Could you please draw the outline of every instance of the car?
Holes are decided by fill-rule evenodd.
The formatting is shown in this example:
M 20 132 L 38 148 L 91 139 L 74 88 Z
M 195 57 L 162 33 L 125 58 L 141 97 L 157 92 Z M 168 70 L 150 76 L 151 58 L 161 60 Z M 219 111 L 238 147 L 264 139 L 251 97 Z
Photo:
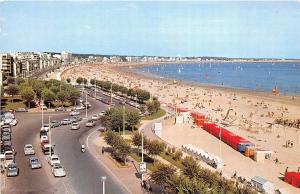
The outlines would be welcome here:
M 3 150 L 0 150 L 1 151 L 3 152 L 13 150 L 12 143 L 9 139 L 8 141 L 3 141 L 2 144 L 1 149 Z
M 55 163 L 52 167 L 51 169 L 52 173 L 54 176 L 55 177 L 62 177 L 66 176 L 66 173 L 62 165 L 60 164 Z
M 48 143 L 44 144 L 42 147 L 42 151 L 45 155 L 49 155 L 50 153 L 50 147 L 51 149 L 51 154 L 55 153 L 54 152 L 53 146 L 52 146 Z
M 82 121 L 82 117 L 78 116 L 73 116 L 73 118 L 72 116 L 70 120 L 72 121 L 72 123 Z
M 40 138 L 40 142 L 44 142 L 42 141 L 46 140 L 48 141 L 49 140 L 47 135 L 42 135 Z
M 78 106 L 74 108 L 76 109 L 74 110 L 82 110 L 86 108 L 83 106 Z
M 97 95 L 96 100 L 97 100 L 101 101 L 102 99 L 102 97 L 98 96 Z
M 29 111 L 25 108 L 19 108 L 15 109 L 15 112 L 27 112 Z
M 4 166 L 7 167 L 9 164 L 14 163 L 15 160 L 14 155 L 15 157 L 13 150 L 8 150 L 4 152 L 5 162 Z
M 47 110 L 47 106 L 43 104 L 40 106 L 41 111 L 42 110 Z
M 105 111 L 102 111 L 97 115 L 102 116 L 105 114 Z
M 54 110 L 58 112 L 59 111 L 65 111 L 67 110 L 63 107 L 58 107 Z
M 68 125 L 72 123 L 71 119 L 69 118 L 65 118 L 65 119 L 61 121 L 61 125 Z
M 15 163 L 10 163 L 9 165 L 8 163 L 7 170 L 7 177 L 14 177 L 19 175 L 19 169 L 16 165 Z
M 51 123 L 51 128 L 55 128 L 61 126 L 61 125 L 60 121 L 56 120 L 52 120 Z
M 44 134 L 44 136 L 48 136 L 48 132 L 44 130 L 41 130 L 40 133 L 40 139 L 42 135 L 43 136 Z
M 98 128 L 98 131 L 103 132 L 105 132 L 107 129 L 104 127 L 102 126 Z
M 48 124 L 44 124 L 41 128 L 40 130 L 43 131 L 43 130 L 48 132 L 50 128 L 50 125 Z
M 12 133 L 11 132 L 11 127 L 9 126 L 5 125 L 1 127 L 1 133 L 6 132 Z
M 95 114 L 93 115 L 92 116 L 92 120 L 96 121 L 100 119 L 100 116 L 96 114 Z
M 24 151 L 25 155 L 34 155 L 35 153 L 35 152 L 32 145 L 30 144 L 26 144 L 24 147 Z
M 53 164 L 57 163 L 60 164 L 60 161 L 58 156 L 56 155 L 51 155 L 47 157 L 48 165 L 49 163 L 52 167 L 53 165 Z
M 95 126 L 95 122 L 92 120 L 88 120 L 88 122 L 84 125 L 87 127 L 94 127 Z
M 124 105 L 125 105 L 125 102 L 123 101 L 119 101 L 119 104 Z
M 2 134 L 1 136 L 1 140 L 4 141 L 10 141 L 11 140 L 11 136 L 9 132 L 8 134 Z
M 32 156 L 30 157 L 29 157 L 28 161 L 29 165 L 31 168 L 32 169 L 38 169 L 42 167 L 42 165 L 38 158 L 36 156 Z
M 12 119 L 10 123 L 11 124 L 9 125 L 16 126 L 18 122 L 17 119 Z
M 78 111 L 72 111 L 70 114 L 70 116 L 76 116 L 80 115 L 80 112 Z
M 71 124 L 70 128 L 73 130 L 78 130 L 80 128 L 80 124 L 78 122 L 74 122 L 76 123 Z

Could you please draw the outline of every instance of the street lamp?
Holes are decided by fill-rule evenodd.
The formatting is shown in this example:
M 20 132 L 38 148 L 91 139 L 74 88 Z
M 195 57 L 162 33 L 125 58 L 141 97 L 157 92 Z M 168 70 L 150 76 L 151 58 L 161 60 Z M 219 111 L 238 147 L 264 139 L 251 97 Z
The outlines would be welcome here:
M 101 176 L 102 186 L 102 194 L 105 194 L 105 182 L 107 178 L 106 176 Z
M 85 103 L 86 115 L 86 119 L 87 117 L 87 105 L 88 107 L 87 98 L 87 92 L 86 94 L 86 99 Z

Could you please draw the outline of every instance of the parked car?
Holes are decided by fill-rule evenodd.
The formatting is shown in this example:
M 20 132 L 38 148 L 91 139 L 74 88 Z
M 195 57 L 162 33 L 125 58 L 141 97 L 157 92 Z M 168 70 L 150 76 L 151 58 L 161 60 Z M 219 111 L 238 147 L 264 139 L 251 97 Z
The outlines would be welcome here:
M 78 111 L 72 111 L 70 114 L 70 116 L 76 116 L 80 115 L 80 112 Z
M 15 109 L 15 112 L 27 112 L 29 111 L 25 108 L 19 108 Z
M 13 177 L 18 176 L 19 172 L 19 168 L 17 167 L 15 163 L 10 163 L 9 165 L 8 163 L 7 170 L 7 177 Z
M 18 122 L 17 119 L 12 119 L 10 123 L 11 124 L 9 125 L 16 126 Z
M 5 162 L 4 166 L 7 167 L 9 164 L 14 163 L 15 159 L 13 150 L 8 150 L 4 152 Z
M 35 153 L 35 152 L 32 145 L 30 144 L 26 144 L 24 147 L 24 154 L 27 155 L 34 155 Z
M 102 99 L 102 97 L 98 96 L 97 95 L 96 100 L 97 100 L 101 101 Z
M 42 110 L 47 110 L 47 106 L 43 104 L 40 106 L 41 111 Z
M 61 126 L 61 125 L 60 121 L 56 120 L 52 120 L 51 123 L 51 127 L 54 128 Z
M 71 124 L 70 128 L 73 130 L 78 130 L 80 127 L 79 123 L 75 122 L 76 123 Z
M 52 167 L 54 164 L 58 164 L 56 163 L 60 164 L 60 161 L 58 156 L 56 155 L 51 155 L 47 157 L 48 165 L 49 163 Z
M 38 169 L 42 167 L 42 165 L 38 158 L 36 156 L 32 156 L 30 157 L 29 157 L 28 161 L 29 165 L 31 168 L 32 169 Z
M 1 140 L 4 141 L 10 141 L 11 139 L 11 134 L 9 132 L 5 132 L 1 134 Z
M 65 111 L 67 110 L 63 107 L 58 107 L 54 110 L 58 112 L 59 111 Z
M 60 164 L 55 163 L 52 167 L 51 172 L 52 170 L 52 174 L 55 176 L 53 177 L 62 177 L 66 176 L 66 173 L 62 165 Z
M 95 114 L 93 115 L 92 116 L 92 120 L 96 121 L 100 119 L 100 116 L 96 114 Z
M 10 125 L 5 125 L 1 127 L 1 133 L 6 132 L 7 132 L 11 133 L 11 129 Z
M 88 120 L 88 122 L 84 125 L 87 127 L 94 127 L 95 126 L 95 122 L 92 120 Z

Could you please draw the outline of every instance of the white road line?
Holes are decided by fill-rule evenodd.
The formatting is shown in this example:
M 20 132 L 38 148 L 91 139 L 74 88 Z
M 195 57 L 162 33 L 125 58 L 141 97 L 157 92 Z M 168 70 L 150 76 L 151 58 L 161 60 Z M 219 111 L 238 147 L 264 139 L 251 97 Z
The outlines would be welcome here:
M 105 168 L 110 174 L 111 175 L 116 179 L 114 180 L 117 180 L 128 192 L 132 194 L 132 193 L 127 186 L 123 184 L 113 172 L 100 160 L 97 156 L 92 153 L 90 154 L 99 161 L 104 168 L 105 166 Z M 92 132 L 88 135 L 88 136 L 86 140 L 86 144 L 88 148 L 89 143 L 89 139 L 92 134 L 98 131 L 96 131 L 96 130 Z

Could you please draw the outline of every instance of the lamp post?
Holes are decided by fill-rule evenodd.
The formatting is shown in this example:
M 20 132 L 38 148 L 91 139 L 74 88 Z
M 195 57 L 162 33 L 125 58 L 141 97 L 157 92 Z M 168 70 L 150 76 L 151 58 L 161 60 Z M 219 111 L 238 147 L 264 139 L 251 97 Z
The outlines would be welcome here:
M 107 178 L 106 176 L 101 176 L 102 186 L 102 194 L 105 194 L 105 182 Z
M 87 117 L 87 105 L 88 107 L 87 100 L 87 92 L 86 94 L 86 100 L 85 104 L 86 114 L 86 119 Z
M 125 105 L 123 105 L 123 136 L 125 136 Z
M 144 163 L 144 137 L 143 133 L 144 133 L 142 128 L 141 132 L 142 136 L 142 163 Z M 143 181 L 144 177 L 142 172 L 141 177 L 141 183 L 143 186 Z
M 51 116 L 49 116 L 49 136 L 50 150 L 50 158 L 52 155 L 52 151 L 51 148 L 52 150 L 51 139 L 51 123 L 50 119 L 51 121 Z

